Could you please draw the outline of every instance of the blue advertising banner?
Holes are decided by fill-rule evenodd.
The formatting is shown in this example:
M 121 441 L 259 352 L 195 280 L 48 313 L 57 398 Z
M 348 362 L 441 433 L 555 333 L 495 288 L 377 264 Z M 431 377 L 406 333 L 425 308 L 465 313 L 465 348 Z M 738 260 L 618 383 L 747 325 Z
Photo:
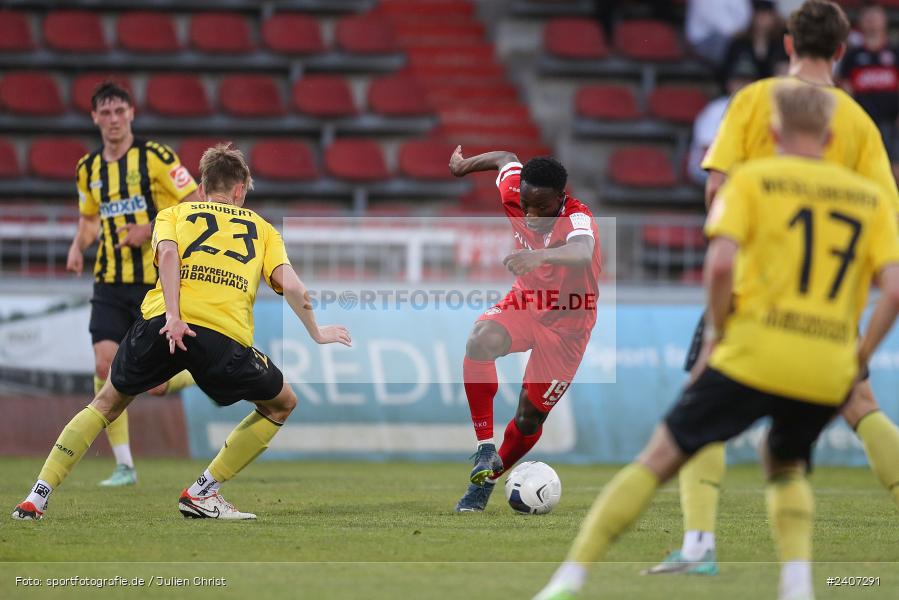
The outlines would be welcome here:
M 261 299 L 256 308 L 256 346 L 270 355 L 293 385 L 299 399 L 298 409 L 274 440 L 265 458 L 337 458 L 381 460 L 452 460 L 467 457 L 475 443 L 461 378 L 461 367 L 467 336 L 483 307 L 464 307 L 457 310 L 425 311 L 410 321 L 409 311 L 378 311 L 377 316 L 337 304 L 319 313 L 320 322 L 346 324 L 353 334 L 354 348 L 315 345 L 290 315 L 284 315 L 281 301 Z M 699 305 L 630 304 L 618 306 L 599 321 L 574 383 L 549 417 L 534 455 L 557 462 L 627 462 L 637 454 L 676 397 L 684 380 L 683 358 L 702 309 Z M 247 402 L 220 409 L 194 387 L 183 394 L 193 457 L 211 457 L 218 451 L 233 426 L 252 409 Z M 883 409 L 895 420 L 899 420 L 899 336 L 894 331 L 871 363 L 872 383 Z M 495 436 L 499 439 L 517 404 L 526 353 L 504 357 L 497 362 L 501 386 L 495 402 Z M 840 420 L 826 430 L 815 452 L 819 464 L 861 465 L 867 462 L 857 437 Z M 756 462 L 755 448 L 764 431 L 763 422 L 729 444 L 729 460 L 736 462 Z

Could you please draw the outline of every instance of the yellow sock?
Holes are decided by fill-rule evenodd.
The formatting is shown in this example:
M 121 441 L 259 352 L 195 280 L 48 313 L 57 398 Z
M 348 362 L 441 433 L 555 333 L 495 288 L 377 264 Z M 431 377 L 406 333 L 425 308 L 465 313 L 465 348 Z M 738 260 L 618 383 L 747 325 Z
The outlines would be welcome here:
M 589 512 L 569 553 L 567 560 L 583 564 L 595 562 L 602 558 L 613 541 L 629 526 L 637 519 L 651 499 L 659 484 L 656 475 L 643 465 L 638 463 L 632 463 L 617 474 L 610 483 L 606 485 Z
M 887 489 L 898 506 L 899 504 L 899 430 L 882 411 L 878 410 L 870 413 L 862 418 L 857 425 L 856 432 L 863 444 L 872 469 L 880 481 Z
M 777 546 L 779 557 L 782 563 L 793 561 L 811 561 L 811 544 L 814 503 L 811 487 L 803 473 L 798 469 L 771 480 L 767 487 L 766 496 L 769 518 Z
M 222 483 L 231 479 L 267 448 L 270 441 L 278 431 L 281 425 L 270 420 L 254 410 L 230 433 L 222 449 L 209 465 L 208 469 L 218 483 Z
M 107 435 L 111 446 L 129 445 L 129 427 L 127 410 L 124 410 L 119 417 L 110 423 L 107 428 Z
M 107 423 L 107 435 L 111 446 L 129 445 L 129 431 L 127 409 L 112 423 Z M 94 375 L 94 390 L 96 395 L 107 381 Z
M 726 452 L 724 443 L 714 443 L 708 445 L 697 453 L 684 465 L 679 474 L 680 499 L 684 520 L 684 531 L 714 532 L 721 484 L 725 472 Z
M 99 411 L 91 406 L 87 406 L 68 423 L 61 433 L 45 462 L 38 479 L 45 481 L 55 488 L 60 485 L 83 456 L 104 427 L 108 426 L 109 422 Z
M 170 379 L 167 386 L 166 393 L 170 394 L 175 393 L 187 387 L 195 385 L 195 381 L 192 375 L 188 371 L 184 370 Z

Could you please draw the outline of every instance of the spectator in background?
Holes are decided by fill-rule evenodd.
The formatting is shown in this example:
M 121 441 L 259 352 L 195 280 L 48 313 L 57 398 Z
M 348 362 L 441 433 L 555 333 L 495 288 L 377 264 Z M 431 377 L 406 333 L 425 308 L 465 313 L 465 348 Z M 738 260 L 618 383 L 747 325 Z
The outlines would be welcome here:
M 839 76 L 842 85 L 868 113 L 880 129 L 895 174 L 899 174 L 899 165 L 897 149 L 897 119 L 899 115 L 899 69 L 897 65 L 899 48 L 889 42 L 887 14 L 882 6 L 870 5 L 863 8 L 859 15 L 858 27 L 862 44 L 848 51 L 839 67 Z
M 657 19 L 665 21 L 674 21 L 679 18 L 673 2 L 669 0 L 594 0 L 595 14 L 603 27 L 607 36 L 611 39 L 614 34 L 614 27 L 616 23 L 624 19 L 635 18 L 642 18 Z M 719 0 L 713 0 L 710 4 L 717 2 Z M 749 0 L 738 0 L 743 3 Z
M 725 85 L 726 94 L 710 101 L 697 117 L 694 123 L 691 144 L 687 161 L 687 175 L 690 181 L 698 185 L 704 186 L 708 175 L 701 165 L 704 156 L 713 141 L 731 98 L 734 94 L 747 85 L 758 79 L 754 63 L 750 61 L 743 61 L 735 66 Z
M 686 13 L 686 38 L 694 53 L 714 66 L 719 67 L 733 36 L 749 27 L 752 11 L 751 0 L 689 0 Z
M 744 33 L 733 39 L 727 49 L 721 71 L 722 83 L 729 81 L 733 72 L 747 62 L 751 62 L 754 66 L 756 73 L 755 79 L 767 78 L 778 74 L 780 66 L 788 64 L 788 58 L 783 46 L 784 26 L 775 9 L 774 1 L 766 0 L 754 0 L 753 5 L 753 12 L 750 24 Z

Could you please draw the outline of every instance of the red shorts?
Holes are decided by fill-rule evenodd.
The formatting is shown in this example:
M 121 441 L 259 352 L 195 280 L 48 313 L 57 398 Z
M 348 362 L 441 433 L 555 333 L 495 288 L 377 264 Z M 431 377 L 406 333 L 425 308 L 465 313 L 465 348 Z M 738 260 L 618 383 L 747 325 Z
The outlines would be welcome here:
M 518 292 L 513 290 L 496 305 L 485 312 L 477 321 L 492 321 L 504 326 L 511 339 L 510 353 L 532 350 L 524 373 L 523 384 L 534 407 L 543 412 L 549 412 L 562 397 L 572 381 L 585 352 L 591 333 L 590 328 L 575 333 L 561 332 L 542 324 L 531 310 L 522 307 L 521 300 L 514 298 Z

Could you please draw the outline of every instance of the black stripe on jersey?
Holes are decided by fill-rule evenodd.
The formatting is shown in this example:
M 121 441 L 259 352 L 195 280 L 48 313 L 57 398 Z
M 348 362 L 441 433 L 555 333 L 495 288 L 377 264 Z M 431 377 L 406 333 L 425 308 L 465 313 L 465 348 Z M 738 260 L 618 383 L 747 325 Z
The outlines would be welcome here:
M 143 255 L 142 248 L 131 247 L 130 252 L 131 259 L 133 266 L 133 279 L 130 283 L 143 283 Z M 127 181 L 128 157 L 130 150 L 118 161 L 120 198 L 124 200 L 129 195 L 129 191 Z M 126 213 L 124 217 L 127 224 L 137 224 L 136 216 L 132 213 Z
M 106 252 L 105 239 L 103 232 L 102 216 L 100 218 L 100 230 L 101 234 L 97 257 L 97 264 L 100 266 L 97 272 L 98 276 L 102 278 L 105 274 L 108 264 L 108 257 Z M 90 154 L 83 164 L 87 171 L 87 179 L 89 187 L 92 181 L 93 165 L 100 155 L 102 151 L 102 147 Z
M 151 193 L 151 183 L 149 175 L 147 149 L 143 140 L 135 140 L 135 146 L 138 152 L 138 165 L 141 182 L 141 193 L 146 200 L 147 204 L 148 218 L 152 224 L 157 214 L 158 209 Z
M 114 262 L 113 266 L 114 270 L 114 283 L 122 283 L 122 250 L 116 247 L 119 242 L 118 235 L 116 231 L 115 217 L 107 217 L 106 222 L 110 235 L 110 240 L 114 249 L 113 254 Z M 101 184 L 101 204 L 110 202 L 108 164 L 101 156 L 101 161 L 99 173 Z M 104 279 L 106 274 L 103 273 Z

